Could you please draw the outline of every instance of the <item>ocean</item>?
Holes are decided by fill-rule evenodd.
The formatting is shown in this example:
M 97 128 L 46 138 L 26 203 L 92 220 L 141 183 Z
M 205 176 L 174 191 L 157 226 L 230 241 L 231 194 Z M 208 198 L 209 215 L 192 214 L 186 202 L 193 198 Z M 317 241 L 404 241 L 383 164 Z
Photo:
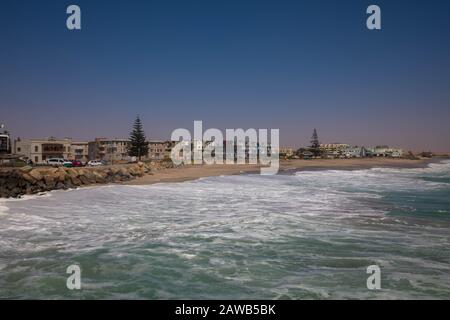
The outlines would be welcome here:
M 164 183 L 146 186 L 111 185 L 53 192 L 43 195 L 0 201 L 0 298 L 17 299 L 450 299 L 450 160 L 415 169 L 381 168 L 348 171 L 334 170 L 291 172 L 275 176 L 247 175 L 214 177 L 179 183 Z M 75 264 L 81 267 L 81 290 L 70 290 L 66 288 L 67 267 Z M 367 268 L 375 264 L 381 269 L 381 290 L 367 289 Z

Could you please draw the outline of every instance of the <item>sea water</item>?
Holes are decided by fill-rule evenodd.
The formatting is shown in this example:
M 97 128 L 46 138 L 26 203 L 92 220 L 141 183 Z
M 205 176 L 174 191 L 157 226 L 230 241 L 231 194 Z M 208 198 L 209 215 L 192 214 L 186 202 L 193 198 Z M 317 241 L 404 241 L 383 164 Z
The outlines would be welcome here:
M 272 299 L 450 299 L 450 160 L 417 169 L 378 168 L 352 171 L 336 170 L 292 172 L 275 176 L 246 175 L 213 177 L 183 183 L 164 183 L 146 186 L 102 186 L 69 191 L 55 191 L 42 196 L 0 201 L 0 298 L 31 299 Z M 69 290 L 66 285 L 67 267 L 74 264 L 81 267 L 81 290 Z M 375 264 L 381 269 L 381 290 L 367 289 L 367 268 Z

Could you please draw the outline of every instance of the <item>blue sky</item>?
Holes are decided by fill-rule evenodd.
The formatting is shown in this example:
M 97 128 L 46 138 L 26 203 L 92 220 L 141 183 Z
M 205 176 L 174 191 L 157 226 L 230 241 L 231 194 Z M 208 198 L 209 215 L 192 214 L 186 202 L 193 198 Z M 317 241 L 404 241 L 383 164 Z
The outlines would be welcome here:
M 86 139 L 103 136 L 127 137 L 136 114 L 141 115 L 148 138 L 167 139 L 175 128 L 184 127 L 192 130 L 193 120 L 203 120 L 205 128 L 280 128 L 281 145 L 301 146 L 308 143 L 313 127 L 317 129 L 322 142 L 345 142 L 361 145 L 389 144 L 416 150 L 428 149 L 450 151 L 450 18 L 450 3 L 446 1 L 405 1 L 317 0 L 313 1 L 215 0 L 154 1 L 48 0 L 33 1 L 7 0 L 1 2 L 0 19 L 0 121 L 5 123 L 13 134 L 24 138 L 53 136 Z M 382 12 L 382 31 L 369 31 L 366 27 L 366 7 L 371 4 L 380 5 Z M 66 27 L 66 7 L 71 4 L 80 5 L 82 13 L 82 31 L 69 31 Z

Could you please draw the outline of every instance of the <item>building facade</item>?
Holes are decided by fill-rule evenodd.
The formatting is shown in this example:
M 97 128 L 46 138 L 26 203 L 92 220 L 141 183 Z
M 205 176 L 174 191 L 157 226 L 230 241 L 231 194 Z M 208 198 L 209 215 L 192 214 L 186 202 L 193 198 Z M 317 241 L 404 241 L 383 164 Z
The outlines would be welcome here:
M 366 150 L 364 147 L 360 147 L 357 146 L 353 147 L 349 147 L 343 151 L 346 158 L 362 158 L 366 157 Z
M 69 138 L 63 139 L 59 139 L 51 137 L 47 139 L 32 139 L 22 140 L 19 138 L 15 141 L 14 146 L 14 153 L 20 155 L 24 158 L 32 161 L 37 164 L 44 163 L 49 159 L 54 158 L 58 158 L 69 159 L 72 157 L 71 150 L 71 146 L 72 140 Z
M 70 154 L 68 159 L 70 160 L 74 160 L 79 161 L 83 163 L 85 163 L 89 161 L 89 144 L 87 141 L 81 142 L 83 141 L 75 141 L 71 143 L 71 145 Z
M 166 156 L 167 143 L 163 141 L 149 141 L 149 152 L 147 158 L 149 160 L 161 160 L 165 159 L 167 155 Z M 170 154 L 167 156 L 170 157 Z
M 96 138 L 95 140 L 88 143 L 88 156 L 89 160 L 99 160 L 111 163 L 122 162 L 127 162 L 131 160 L 131 158 L 128 154 L 128 148 L 130 144 L 130 140 L 126 139 L 120 139 Z
M 279 152 L 280 155 L 283 155 L 287 157 L 292 157 L 294 154 L 294 149 L 291 147 L 282 147 L 284 146 L 280 147 Z
M 404 150 L 399 148 L 393 148 L 386 146 L 377 146 L 373 148 L 368 148 L 368 154 L 369 156 L 378 157 L 386 157 L 399 158 L 404 156 Z
M 0 133 L 0 155 L 11 154 L 12 150 L 10 135 L 9 133 L 5 131 L 6 132 Z

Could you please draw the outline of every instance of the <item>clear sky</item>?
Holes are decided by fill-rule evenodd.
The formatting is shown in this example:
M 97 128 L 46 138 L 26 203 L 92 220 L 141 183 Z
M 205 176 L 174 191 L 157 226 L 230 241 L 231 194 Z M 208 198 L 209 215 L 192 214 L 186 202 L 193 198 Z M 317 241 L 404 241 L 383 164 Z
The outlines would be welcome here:
M 41 0 L 37 1 L 2 0 L 0 4 L 0 122 L 5 123 L 15 137 L 34 138 L 53 136 L 88 140 L 97 137 L 127 137 L 136 114 L 143 120 L 147 137 L 154 139 L 167 139 L 175 128 L 183 127 L 192 130 L 194 120 L 203 120 L 205 128 L 280 128 L 281 145 L 299 146 L 308 144 L 313 129 L 317 128 L 321 142 L 344 142 L 361 145 L 387 144 L 417 150 L 450 151 L 450 1 L 294 0 L 179 0 L 142 1 L 132 0 Z M 82 31 L 69 31 L 66 27 L 66 7 L 71 4 L 80 5 L 82 12 Z M 380 5 L 382 12 L 382 31 L 369 31 L 366 27 L 366 8 L 371 4 Z

